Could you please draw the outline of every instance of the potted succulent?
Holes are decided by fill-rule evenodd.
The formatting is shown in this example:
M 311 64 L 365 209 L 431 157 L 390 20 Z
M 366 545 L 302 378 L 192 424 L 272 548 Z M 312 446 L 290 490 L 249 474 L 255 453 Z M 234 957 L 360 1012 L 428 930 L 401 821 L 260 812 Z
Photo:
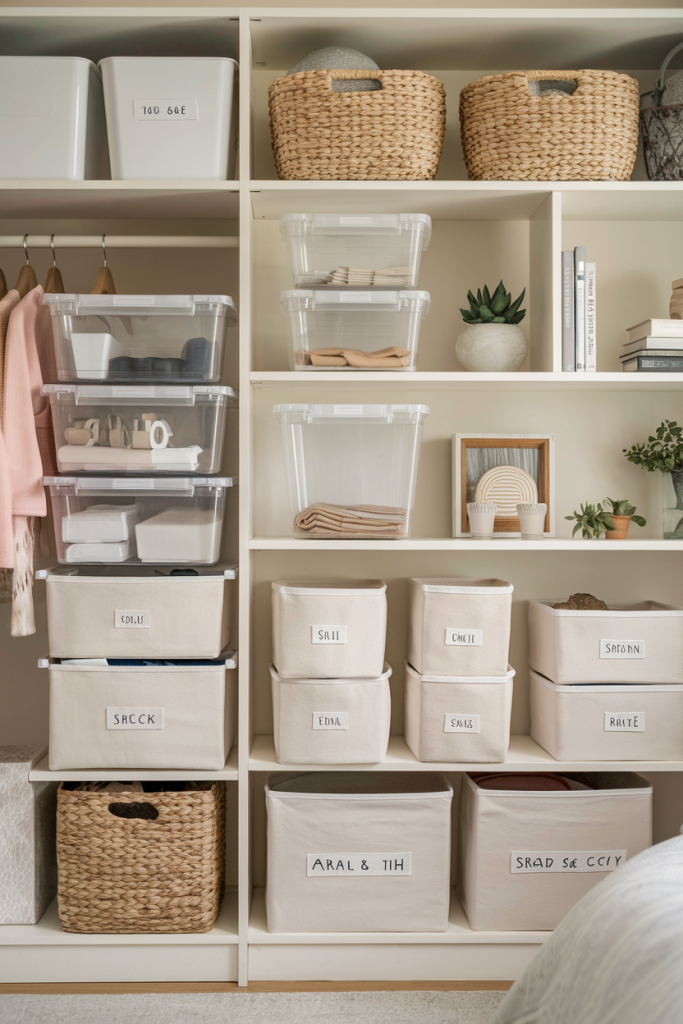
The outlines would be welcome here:
M 574 511 L 573 515 L 566 516 L 565 519 L 577 522 L 572 532 L 573 538 L 580 529 L 584 539 L 597 539 L 603 531 L 606 534 L 616 529 L 610 514 L 600 502 L 595 505 L 581 503 L 580 512 Z
M 604 504 L 614 525 L 614 530 L 606 532 L 606 539 L 616 540 L 626 539 L 631 521 L 641 527 L 646 526 L 646 521 L 642 516 L 636 515 L 636 509 L 627 499 L 618 499 L 604 498 Z
M 518 325 L 526 314 L 526 309 L 520 309 L 525 293 L 525 288 L 514 303 L 502 280 L 491 295 L 487 286 L 477 290 L 476 296 L 469 290 L 467 294 L 469 308 L 459 310 L 467 326 L 458 337 L 456 343 L 456 354 L 459 361 L 468 371 L 491 372 L 512 372 L 518 370 L 524 362 L 528 349 L 528 342 L 524 333 Z
M 632 445 L 630 449 L 622 449 L 628 461 L 641 466 L 649 472 L 660 471 L 662 475 L 663 493 L 663 538 L 668 539 L 683 539 L 683 430 L 676 421 L 663 420 L 653 436 L 648 437 L 647 442 Z

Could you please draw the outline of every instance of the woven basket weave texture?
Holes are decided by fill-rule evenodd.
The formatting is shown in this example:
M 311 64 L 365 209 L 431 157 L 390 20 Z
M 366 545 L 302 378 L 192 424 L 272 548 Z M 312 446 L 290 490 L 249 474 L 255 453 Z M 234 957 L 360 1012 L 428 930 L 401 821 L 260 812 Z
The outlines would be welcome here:
M 301 72 L 276 79 L 270 87 L 269 94 L 271 137 L 278 177 L 288 180 L 431 180 L 437 175 L 445 131 L 445 89 L 439 80 L 423 72 L 399 70 L 379 71 L 334 70 Z M 381 90 L 369 92 L 333 92 L 332 81 L 374 78 L 382 82 Z
M 59 786 L 57 815 L 58 903 L 60 920 L 65 931 L 83 933 L 164 933 L 209 931 L 215 923 L 223 894 L 225 858 L 225 782 L 213 782 L 204 789 L 154 793 L 119 793 L 71 791 Z M 159 812 L 156 820 L 117 817 L 109 811 L 110 804 L 149 803 Z
M 637 81 L 629 76 L 607 71 L 582 70 L 516 72 L 485 77 L 466 86 L 460 94 L 461 139 L 469 178 L 475 180 L 627 180 L 632 173 L 638 145 L 639 89 Z M 528 87 L 531 80 L 575 80 L 578 88 L 570 95 L 532 95 Z

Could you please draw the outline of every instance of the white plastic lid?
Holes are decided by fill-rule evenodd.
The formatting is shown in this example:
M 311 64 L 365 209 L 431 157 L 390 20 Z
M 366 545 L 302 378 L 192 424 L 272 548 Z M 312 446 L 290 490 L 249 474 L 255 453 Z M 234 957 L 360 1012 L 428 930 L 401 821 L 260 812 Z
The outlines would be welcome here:
M 43 304 L 48 305 L 52 315 L 70 315 L 75 316 L 98 315 L 175 315 L 193 316 L 203 313 L 211 313 L 217 316 L 227 316 L 232 324 L 238 319 L 233 299 L 226 295 L 107 295 L 70 293 L 68 294 L 44 294 Z
M 284 594 L 303 596 L 366 596 L 370 593 L 374 595 L 378 593 L 382 594 L 386 592 L 387 586 L 383 581 L 374 579 L 360 580 L 322 579 L 318 580 L 280 580 L 271 582 L 272 589 Z
M 431 411 L 428 405 L 398 405 L 338 404 L 288 404 L 274 406 L 273 413 L 282 422 L 312 423 L 318 421 L 341 422 L 359 422 L 359 421 L 388 423 L 405 421 L 414 422 L 419 421 Z
M 430 309 L 430 295 L 427 291 L 409 290 L 389 290 L 376 288 L 372 289 L 335 290 L 327 289 L 310 290 L 306 289 L 287 290 L 281 293 L 280 303 L 283 307 L 288 303 L 296 302 L 300 306 L 305 302 L 309 309 L 324 309 L 334 307 L 336 312 L 340 306 L 352 310 L 373 311 L 400 310 L 402 304 L 409 302 L 421 302 L 426 306 L 425 313 Z
M 101 384 L 93 385 L 63 384 L 43 384 L 42 394 L 50 397 L 52 405 L 58 402 L 65 404 L 87 405 L 112 404 L 116 405 L 133 404 L 150 400 L 159 405 L 194 405 L 197 399 L 223 397 L 230 401 L 236 400 L 237 396 L 231 387 L 216 385 L 109 385 Z
M 43 477 L 43 485 L 57 493 L 70 489 L 85 495 L 109 494 L 113 491 L 124 491 L 129 494 L 143 494 L 153 491 L 163 494 L 179 494 L 183 496 L 192 496 L 198 488 L 217 489 L 237 486 L 237 478 L 215 477 L 197 478 L 175 477 L 137 477 L 133 476 L 81 477 L 61 477 Z
M 514 586 L 506 581 L 493 578 L 489 579 L 449 578 L 411 578 L 409 581 L 411 585 L 425 592 L 436 593 L 444 593 L 470 595 L 487 595 L 507 593 L 513 593 Z
M 286 685 L 290 684 L 335 685 L 353 683 L 374 683 L 386 681 L 392 676 L 392 670 L 388 663 L 384 662 L 382 675 L 375 677 L 360 677 L 351 679 L 339 677 L 311 678 L 304 677 L 300 678 L 289 678 L 285 679 L 281 678 L 277 670 L 273 664 L 270 665 L 270 673 L 273 681 Z
M 415 213 L 393 214 L 329 214 L 289 213 L 281 215 L 279 224 L 282 240 L 286 242 L 290 234 L 346 235 L 381 234 L 398 234 L 422 224 L 424 230 L 422 249 L 426 249 L 431 239 L 431 218 L 428 214 Z

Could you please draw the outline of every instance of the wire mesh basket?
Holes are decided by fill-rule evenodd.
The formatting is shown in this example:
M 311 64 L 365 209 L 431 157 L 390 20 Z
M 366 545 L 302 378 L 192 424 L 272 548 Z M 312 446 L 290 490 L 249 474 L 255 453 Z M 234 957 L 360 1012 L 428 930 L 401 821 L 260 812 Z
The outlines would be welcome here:
M 679 43 L 666 56 L 653 92 L 642 97 L 640 120 L 643 139 L 644 158 L 649 180 L 683 180 L 683 104 L 660 104 L 665 90 L 665 75 L 669 62 L 683 47 L 683 43 Z

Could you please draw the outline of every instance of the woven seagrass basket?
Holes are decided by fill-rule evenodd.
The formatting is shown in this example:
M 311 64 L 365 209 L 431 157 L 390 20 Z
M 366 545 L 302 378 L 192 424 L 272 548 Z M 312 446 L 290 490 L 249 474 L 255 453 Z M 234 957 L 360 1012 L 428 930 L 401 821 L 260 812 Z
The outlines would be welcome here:
M 485 77 L 466 86 L 460 94 L 461 139 L 469 178 L 475 180 L 627 180 L 632 173 L 638 145 L 639 89 L 637 81 L 629 76 L 608 71 L 581 70 L 516 72 Z M 557 89 L 551 94 L 533 95 L 529 85 L 533 82 L 577 83 L 572 94 Z
M 288 180 L 427 180 L 435 178 L 439 164 L 445 131 L 445 92 L 442 82 L 421 71 L 313 70 L 280 77 L 270 87 L 269 96 L 271 136 L 278 177 Z M 376 78 L 383 86 L 378 91 L 334 92 L 333 80 Z
M 57 822 L 58 904 L 60 920 L 64 931 L 83 933 L 164 933 L 209 931 L 215 923 L 224 890 L 225 838 L 225 782 L 205 782 L 174 791 L 117 794 L 85 790 L 94 784 L 61 784 L 58 793 Z M 133 817 L 121 816 L 129 814 L 146 815 Z

